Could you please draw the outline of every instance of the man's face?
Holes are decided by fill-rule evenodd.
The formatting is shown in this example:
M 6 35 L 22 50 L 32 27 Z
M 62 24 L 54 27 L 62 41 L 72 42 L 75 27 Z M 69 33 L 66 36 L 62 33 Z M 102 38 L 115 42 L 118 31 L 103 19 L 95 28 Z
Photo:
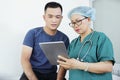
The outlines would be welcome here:
M 62 19 L 62 13 L 60 8 L 59 7 L 57 8 L 47 8 L 47 9 L 44 15 L 43 16 L 46 23 L 46 27 L 50 28 L 52 30 L 56 30 L 58 27 Z

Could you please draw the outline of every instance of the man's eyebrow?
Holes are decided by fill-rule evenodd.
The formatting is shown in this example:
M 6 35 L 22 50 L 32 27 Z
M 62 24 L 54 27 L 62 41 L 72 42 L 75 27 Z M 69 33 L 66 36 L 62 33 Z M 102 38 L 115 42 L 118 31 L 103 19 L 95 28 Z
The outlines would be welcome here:
M 56 15 L 48 14 L 48 16 L 63 16 L 61 15 Z
M 56 16 L 63 16 L 61 14 L 57 14 Z
M 51 14 L 47 14 L 51 16 L 53 15 Z

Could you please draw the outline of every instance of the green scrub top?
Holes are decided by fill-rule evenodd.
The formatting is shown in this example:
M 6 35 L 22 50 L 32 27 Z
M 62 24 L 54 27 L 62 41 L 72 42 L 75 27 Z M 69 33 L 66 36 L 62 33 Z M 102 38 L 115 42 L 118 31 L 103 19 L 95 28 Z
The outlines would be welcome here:
M 86 56 L 83 60 L 83 62 L 94 63 L 103 61 L 107 61 L 109 60 L 113 62 L 113 65 L 115 61 L 114 60 L 114 56 L 112 44 L 110 40 L 105 34 L 101 32 L 93 31 L 93 32 L 86 36 L 82 42 L 80 42 L 80 36 L 72 41 L 68 49 L 69 57 L 71 58 L 75 58 L 76 60 L 78 56 L 80 60 L 81 59 L 86 55 Z M 70 69 L 72 70 L 69 70 L 69 80 L 112 80 L 112 76 L 111 72 L 107 73 L 98 74 L 96 73 L 92 73 L 87 71 L 74 69 Z M 92 42 L 92 43 L 91 45 L 90 41 L 86 42 L 83 48 L 82 49 L 81 53 L 79 53 L 81 47 L 84 43 L 86 41 L 90 39 Z M 86 54 L 87 51 L 90 46 L 90 49 L 87 55 Z M 91 36 L 91 39 L 90 38 Z

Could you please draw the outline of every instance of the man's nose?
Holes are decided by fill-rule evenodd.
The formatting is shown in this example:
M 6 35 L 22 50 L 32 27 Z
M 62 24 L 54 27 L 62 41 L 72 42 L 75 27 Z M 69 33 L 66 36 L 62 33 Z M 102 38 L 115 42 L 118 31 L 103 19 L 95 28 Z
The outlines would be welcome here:
M 54 16 L 52 19 L 52 22 L 56 22 L 57 20 Z

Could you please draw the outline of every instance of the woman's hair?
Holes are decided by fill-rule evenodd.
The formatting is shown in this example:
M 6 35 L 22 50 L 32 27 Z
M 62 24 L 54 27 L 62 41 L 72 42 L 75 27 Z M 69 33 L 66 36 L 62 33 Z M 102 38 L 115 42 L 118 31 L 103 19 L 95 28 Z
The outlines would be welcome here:
M 80 14 L 82 16 L 89 17 L 93 22 L 95 19 L 95 9 L 87 6 L 81 6 L 71 9 L 69 13 L 68 14 L 68 18 L 70 19 L 73 14 Z

